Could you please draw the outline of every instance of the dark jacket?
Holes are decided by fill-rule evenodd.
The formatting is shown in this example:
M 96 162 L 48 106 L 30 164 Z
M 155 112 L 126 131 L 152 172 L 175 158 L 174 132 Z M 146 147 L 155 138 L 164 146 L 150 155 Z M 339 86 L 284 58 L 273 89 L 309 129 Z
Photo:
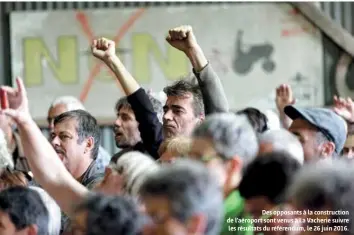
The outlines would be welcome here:
M 130 104 L 135 115 L 135 117 L 139 124 L 139 130 L 141 134 L 142 141 L 144 145 L 145 151 L 155 159 L 159 159 L 158 151 L 159 147 L 163 140 L 162 125 L 159 121 L 147 94 L 144 89 L 141 88 L 127 97 Z M 209 63 L 203 70 L 198 73 L 193 70 L 202 93 L 205 110 L 205 115 L 220 112 L 228 112 L 229 108 L 228 102 L 221 82 L 219 78 Z

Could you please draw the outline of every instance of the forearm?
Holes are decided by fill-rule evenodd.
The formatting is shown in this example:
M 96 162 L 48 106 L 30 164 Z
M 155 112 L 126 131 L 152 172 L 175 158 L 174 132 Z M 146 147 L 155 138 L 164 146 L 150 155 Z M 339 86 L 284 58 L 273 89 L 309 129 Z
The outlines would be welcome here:
M 106 64 L 113 72 L 120 83 L 124 91 L 127 96 L 132 94 L 137 91 L 140 87 L 140 86 L 125 67 L 117 56 L 115 56 L 106 60 Z
M 202 49 L 198 46 L 192 48 L 186 52 L 186 55 L 189 59 L 193 67 L 196 72 L 200 72 L 208 63 L 208 61 Z
M 292 122 L 292 120 L 283 112 L 285 111 L 279 111 L 280 114 L 279 115 L 280 123 L 283 128 L 288 129 L 290 126 Z
M 199 46 L 194 49 L 189 50 L 186 54 L 190 60 L 193 66 L 193 71 L 196 77 L 203 96 L 203 100 L 205 108 L 205 113 L 206 115 L 219 112 L 229 112 L 229 107 L 228 102 L 223 86 L 220 79 L 215 72 L 210 64 L 207 60 L 203 52 Z
M 71 207 L 73 202 L 79 202 L 88 192 L 88 190 L 74 179 L 66 169 L 60 160 L 57 154 L 46 138 L 44 136 L 33 120 L 30 120 L 25 123 L 18 126 L 23 146 L 24 152 L 36 181 L 53 197 L 60 207 L 65 213 L 70 214 L 71 212 Z

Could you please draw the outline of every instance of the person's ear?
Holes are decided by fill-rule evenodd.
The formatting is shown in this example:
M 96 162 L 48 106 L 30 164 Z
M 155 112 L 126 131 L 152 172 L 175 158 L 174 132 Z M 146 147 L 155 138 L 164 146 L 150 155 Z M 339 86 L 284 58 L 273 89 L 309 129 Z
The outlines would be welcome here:
M 28 226 L 23 230 L 26 230 L 24 234 L 31 235 L 37 235 L 38 233 L 38 229 L 37 225 L 33 225 L 33 224 Z
M 87 152 L 91 152 L 94 147 L 94 139 L 91 135 L 89 138 L 87 138 L 86 142 L 85 153 Z
M 321 156 L 326 157 L 331 157 L 335 150 L 335 144 L 332 142 L 328 141 L 324 143 L 323 143 L 321 147 Z

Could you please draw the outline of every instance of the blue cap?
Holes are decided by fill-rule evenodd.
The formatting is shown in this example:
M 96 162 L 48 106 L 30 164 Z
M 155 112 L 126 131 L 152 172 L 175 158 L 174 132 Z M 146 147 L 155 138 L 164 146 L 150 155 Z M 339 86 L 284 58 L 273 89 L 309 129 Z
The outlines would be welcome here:
M 293 106 L 287 106 L 283 109 L 286 115 L 293 120 L 300 118 L 305 120 L 317 128 L 331 141 L 335 144 L 335 151 L 338 155 L 342 150 L 346 140 L 347 134 L 346 123 L 344 119 L 338 115 L 333 111 L 329 109 L 321 108 L 296 108 Z

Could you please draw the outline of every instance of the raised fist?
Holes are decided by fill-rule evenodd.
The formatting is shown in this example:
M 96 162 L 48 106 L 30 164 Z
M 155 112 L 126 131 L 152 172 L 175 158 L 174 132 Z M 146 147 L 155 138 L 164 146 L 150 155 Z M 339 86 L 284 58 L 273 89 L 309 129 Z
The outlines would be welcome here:
M 198 45 L 195 37 L 193 33 L 192 27 L 187 25 L 188 26 L 182 26 L 169 30 L 166 40 L 171 46 L 177 49 L 186 53 L 189 50 L 194 48 Z
M 345 99 L 340 97 L 334 96 L 334 105 L 333 110 L 339 115 L 349 122 L 354 122 L 354 103 L 351 98 L 347 97 L 349 98 Z
M 93 40 L 91 47 L 92 54 L 97 58 L 104 61 L 115 55 L 115 42 L 111 40 L 104 38 L 98 38 L 100 39 Z
M 277 108 L 279 112 L 284 112 L 284 109 L 286 106 L 295 104 L 296 100 L 294 99 L 292 90 L 290 86 L 286 84 L 283 84 L 276 88 L 276 96 L 275 100 Z

